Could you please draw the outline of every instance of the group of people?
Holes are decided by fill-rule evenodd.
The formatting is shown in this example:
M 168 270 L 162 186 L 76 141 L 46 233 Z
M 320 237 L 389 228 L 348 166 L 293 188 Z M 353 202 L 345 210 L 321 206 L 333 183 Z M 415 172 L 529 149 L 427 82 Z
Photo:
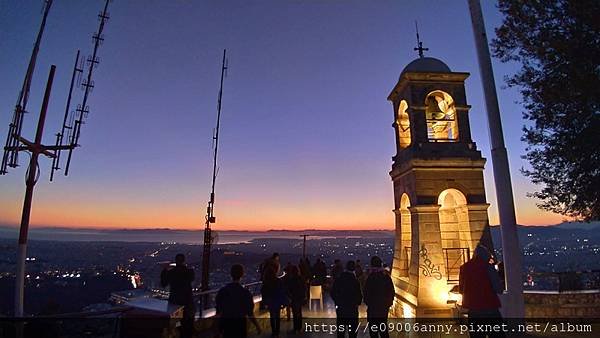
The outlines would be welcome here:
M 393 303 L 395 293 L 393 283 L 388 271 L 384 269 L 382 260 L 376 256 L 371 259 L 371 267 L 366 275 L 359 261 L 347 261 L 345 267 L 341 261 L 336 259 L 331 270 L 331 276 L 327 274 L 327 267 L 324 261 L 318 258 L 313 267 L 307 258 L 302 258 L 298 265 L 288 263 L 283 270 L 283 274 L 279 277 L 280 263 L 279 254 L 275 253 L 261 264 L 260 270 L 263 284 L 261 290 L 263 303 L 269 311 L 272 333 L 272 337 L 278 337 L 280 333 L 281 312 L 282 308 L 290 308 L 293 318 L 293 332 L 298 333 L 302 330 L 302 307 L 308 299 L 308 286 L 313 285 L 325 285 L 330 277 L 332 281 L 330 289 L 330 294 L 336 306 L 337 327 L 344 326 L 350 337 L 356 337 L 355 331 L 358 324 L 358 307 L 364 302 L 367 306 L 367 315 L 369 322 L 377 325 L 386 323 L 389 309 Z M 388 337 L 387 332 L 370 331 L 372 337 Z M 342 338 L 345 334 L 340 330 L 337 335 Z
M 356 331 L 358 324 L 358 308 L 364 302 L 367 307 L 367 319 L 369 323 L 369 332 L 371 337 L 389 337 L 388 331 L 378 329 L 387 326 L 389 308 L 392 306 L 395 294 L 393 283 L 388 271 L 384 269 L 382 260 L 379 257 L 373 256 L 370 263 L 371 267 L 362 286 L 357 275 L 357 263 L 351 260 L 346 263 L 345 270 L 341 271 L 336 276 L 334 273 L 334 281 L 330 293 L 336 307 L 337 326 L 345 328 L 342 330 L 338 330 L 338 337 L 345 337 L 346 331 L 349 337 L 357 337 Z M 378 330 L 372 330 L 375 326 Z
M 330 295 L 336 306 L 337 326 L 346 328 L 338 331 L 338 337 L 345 337 L 346 331 L 349 337 L 357 337 L 356 330 L 358 324 L 359 306 L 364 302 L 367 308 L 370 337 L 389 337 L 387 330 L 370 329 L 387 327 L 388 313 L 395 296 L 394 286 L 388 270 L 384 268 L 382 260 L 375 255 L 370 262 L 370 267 L 365 274 L 359 261 L 348 260 L 344 266 L 340 260 L 335 261 L 331 271 L 332 284 L 330 290 Z M 279 337 L 281 324 L 280 312 L 284 308 L 290 309 L 293 316 L 293 331 L 299 333 L 302 329 L 302 308 L 308 298 L 308 289 L 310 285 L 323 285 L 328 278 L 326 264 L 319 258 L 313 267 L 306 258 L 301 259 L 298 265 L 287 264 L 281 275 L 279 255 L 275 253 L 261 264 L 260 270 L 262 282 L 261 292 L 263 305 L 269 310 L 272 337 Z M 503 323 L 499 310 L 500 304 L 498 296 L 504 289 L 500 276 L 491 263 L 491 254 L 488 249 L 481 245 L 476 248 L 472 259 L 460 267 L 459 290 L 463 296 L 462 305 L 468 312 L 469 321 L 473 324 L 494 322 Z M 244 266 L 235 263 L 230 270 L 232 281 L 219 290 L 216 297 L 216 309 L 219 325 L 219 330 L 224 338 L 232 337 L 243 338 L 247 336 L 247 318 L 253 323 L 260 334 L 261 329 L 254 315 L 254 302 L 252 294 L 240 282 L 244 274 Z M 192 337 L 195 310 L 191 285 L 194 278 L 194 271 L 185 265 L 185 255 L 177 254 L 174 266 L 165 266 L 161 274 L 161 283 L 164 287 L 170 286 L 169 302 L 184 307 L 181 337 Z
M 279 276 L 280 268 L 279 257 L 279 253 L 275 253 L 262 264 L 260 269 L 262 282 L 261 292 L 262 298 L 262 304 L 269 310 L 270 321 L 273 337 L 278 337 L 280 333 L 281 320 L 280 316 L 282 308 L 287 308 L 293 314 L 293 332 L 297 333 L 301 331 L 302 319 L 302 307 L 305 303 L 307 299 L 307 291 L 306 270 L 302 276 L 301 270 L 306 268 L 300 264 L 298 266 L 290 264 L 286 265 L 283 276 Z

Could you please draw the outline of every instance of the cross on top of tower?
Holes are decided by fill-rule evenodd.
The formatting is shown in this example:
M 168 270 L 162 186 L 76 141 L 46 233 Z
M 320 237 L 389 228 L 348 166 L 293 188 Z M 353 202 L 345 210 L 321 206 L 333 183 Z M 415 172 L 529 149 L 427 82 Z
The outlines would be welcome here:
M 415 51 L 418 51 L 419 57 L 424 57 L 424 51 L 428 51 L 429 49 L 430 48 L 425 48 L 424 49 L 423 44 L 420 40 L 417 21 L 415 21 L 416 34 L 417 40 L 417 47 L 414 48 Z

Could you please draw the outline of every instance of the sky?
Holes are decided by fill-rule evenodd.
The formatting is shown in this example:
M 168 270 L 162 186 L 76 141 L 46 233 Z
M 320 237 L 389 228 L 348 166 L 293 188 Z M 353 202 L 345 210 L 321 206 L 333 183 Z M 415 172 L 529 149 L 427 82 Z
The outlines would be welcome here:
M 392 184 L 389 174 L 395 149 L 392 106 L 386 99 L 404 66 L 417 57 L 414 22 L 418 19 L 421 38 L 429 49 L 426 55 L 442 59 L 452 70 L 471 73 L 466 84 L 473 138 L 486 159 L 485 181 L 491 225 L 498 223 L 487 122 L 467 1 L 361 1 L 347 0 L 263 1 L 115 0 L 109 5 L 110 18 L 105 29 L 105 41 L 99 50 L 100 64 L 94 76 L 95 87 L 88 102 L 90 111 L 67 178 L 60 174 L 53 183 L 48 181 L 50 160 L 41 159 L 41 176 L 35 190 L 31 226 L 201 229 L 204 223 L 212 168 L 212 140 L 223 48 L 228 50 L 229 68 L 225 78 L 215 213 L 217 230 L 318 229 L 392 229 L 394 225 Z M 45 143 L 52 143 L 61 123 L 76 49 L 91 55 L 92 39 L 104 1 L 55 0 L 50 13 L 34 77 L 23 136 L 32 139 L 50 66 L 57 66 L 46 126 Z M 44 8 L 41 0 L 2 0 L 0 6 L 0 136 L 4 140 Z M 518 90 L 504 86 L 503 78 L 519 69 L 516 65 L 493 62 L 511 170 L 518 224 L 543 225 L 559 223 L 564 217 L 539 210 L 534 199 L 525 196 L 536 188 L 518 170 L 528 164 L 520 158 L 526 146 L 520 139 L 523 122 Z M 0 225 L 18 225 L 21 213 L 27 155 L 21 156 L 21 166 L 0 177 Z M 502 20 L 492 0 L 482 2 L 489 37 Z M 81 91 L 77 89 L 75 103 L 81 102 Z

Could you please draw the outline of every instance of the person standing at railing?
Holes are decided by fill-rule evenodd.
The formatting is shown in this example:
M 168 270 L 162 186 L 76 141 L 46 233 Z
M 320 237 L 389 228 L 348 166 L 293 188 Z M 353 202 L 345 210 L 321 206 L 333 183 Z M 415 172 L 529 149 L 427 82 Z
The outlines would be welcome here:
M 275 252 L 272 256 L 268 258 L 260 265 L 259 270 L 260 268 L 261 281 L 263 281 L 264 283 L 265 278 L 265 274 L 267 270 L 271 270 L 275 271 L 276 276 L 279 273 L 280 269 L 280 257 L 279 253 Z
M 219 330 L 224 338 L 247 338 L 247 331 L 246 318 L 248 318 L 255 326 L 259 335 L 261 331 L 260 327 L 254 315 L 254 304 L 252 295 L 249 290 L 242 286 L 240 282 L 244 274 L 244 269 L 242 265 L 238 264 L 234 264 L 230 271 L 232 282 L 228 284 L 219 290 L 216 297 L 216 309 L 218 320 Z
M 392 280 L 390 276 L 382 266 L 382 260 L 377 256 L 371 257 L 371 271 L 368 276 L 365 283 L 363 293 L 364 297 L 364 301 L 367 306 L 367 316 L 369 324 L 369 329 L 370 337 L 375 338 L 379 337 L 386 338 L 390 336 L 387 330 L 381 330 L 382 327 L 387 328 L 388 312 L 393 303 L 395 292 Z M 372 326 L 378 327 L 377 331 L 370 330 Z
M 287 273 L 284 281 L 290 301 L 290 304 L 293 316 L 293 333 L 300 333 L 302 325 L 302 307 L 307 299 L 306 284 L 300 275 L 299 268 L 296 266 L 292 265 Z
M 345 271 L 334 281 L 331 293 L 331 297 L 334 301 L 336 306 L 336 311 L 338 331 L 337 336 L 340 338 L 345 338 L 345 330 L 350 338 L 358 337 L 356 331 L 358 324 L 358 308 L 362 301 L 362 294 L 360 285 L 355 275 L 355 262 L 351 260 L 347 262 Z M 344 331 L 339 329 L 344 327 Z
M 262 298 L 269 311 L 270 317 L 270 321 L 272 332 L 272 337 L 279 337 L 281 319 L 280 317 L 281 309 L 289 304 L 289 301 L 285 287 L 282 279 L 278 278 L 276 270 L 272 267 L 268 267 L 264 273 L 264 280 L 261 289 Z
M 193 299 L 192 287 L 191 285 L 195 277 L 194 270 L 188 267 L 185 263 L 185 255 L 181 254 L 176 254 L 174 267 L 169 264 L 165 265 L 161 273 L 161 285 L 165 287 L 169 286 L 170 290 L 169 299 L 169 303 L 184 307 L 183 316 L 181 323 L 181 338 L 193 337 L 193 327 L 195 311 L 195 307 Z

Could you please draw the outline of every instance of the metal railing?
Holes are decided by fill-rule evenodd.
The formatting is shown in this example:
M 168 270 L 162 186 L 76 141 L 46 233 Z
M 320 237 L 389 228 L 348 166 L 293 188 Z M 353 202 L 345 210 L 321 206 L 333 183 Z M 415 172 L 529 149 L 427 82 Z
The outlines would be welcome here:
M 216 308 L 216 297 L 219 289 L 212 289 L 205 291 L 197 291 L 193 293 L 194 301 L 195 302 L 197 311 L 199 311 L 200 316 L 203 317 L 203 311 Z M 243 284 L 241 285 L 248 289 L 253 296 L 257 296 L 260 295 L 260 289 L 262 285 L 262 281 L 257 281 L 249 283 Z M 211 310 L 205 313 L 210 314 Z
M 454 284 L 459 282 L 460 267 L 469 260 L 470 256 L 470 252 L 469 248 L 442 248 L 445 262 L 447 279 L 448 284 Z

